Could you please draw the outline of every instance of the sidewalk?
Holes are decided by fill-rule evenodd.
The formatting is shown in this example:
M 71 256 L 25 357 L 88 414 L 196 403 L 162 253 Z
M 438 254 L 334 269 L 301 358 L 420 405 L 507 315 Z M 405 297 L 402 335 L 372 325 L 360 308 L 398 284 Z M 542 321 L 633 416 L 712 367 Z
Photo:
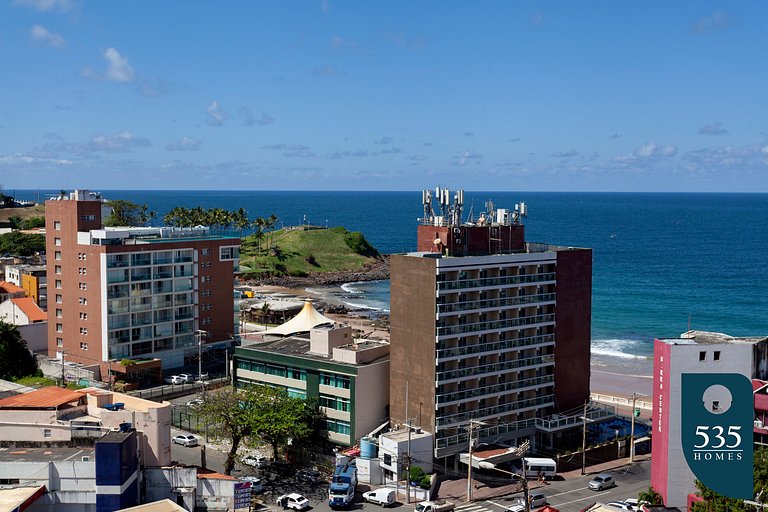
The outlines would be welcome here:
M 512 482 L 508 485 L 496 486 L 491 487 L 475 480 L 472 493 L 473 501 L 482 501 L 518 493 L 522 493 L 522 483 L 518 481 Z M 446 480 L 439 485 L 435 498 L 441 498 L 459 504 L 466 502 L 467 486 L 467 478 Z M 630 465 L 629 457 L 619 459 L 586 467 L 586 475 L 591 475 L 606 471 L 613 471 Z M 558 474 L 565 480 L 572 480 L 582 477 L 581 469 Z M 529 490 L 549 487 L 549 484 L 542 484 L 534 480 L 529 480 L 528 484 Z M 635 455 L 635 463 L 650 460 L 651 454 Z

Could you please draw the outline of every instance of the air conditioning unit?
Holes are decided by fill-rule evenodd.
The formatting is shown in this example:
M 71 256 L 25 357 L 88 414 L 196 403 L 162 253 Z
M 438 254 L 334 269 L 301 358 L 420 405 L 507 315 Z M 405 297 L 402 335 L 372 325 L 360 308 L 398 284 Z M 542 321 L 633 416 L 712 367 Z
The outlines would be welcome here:
M 82 462 L 89 462 L 90 460 L 90 456 L 82 456 L 81 459 Z

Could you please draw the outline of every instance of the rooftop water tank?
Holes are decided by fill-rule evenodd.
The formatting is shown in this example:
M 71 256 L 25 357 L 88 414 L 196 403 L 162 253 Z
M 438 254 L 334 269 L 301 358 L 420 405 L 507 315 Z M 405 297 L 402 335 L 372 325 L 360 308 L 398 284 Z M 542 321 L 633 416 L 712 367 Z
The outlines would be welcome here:
M 360 442 L 360 446 L 361 452 L 360 457 L 364 459 L 371 459 L 376 458 L 377 454 L 377 447 L 374 439 L 369 437 L 362 437 Z

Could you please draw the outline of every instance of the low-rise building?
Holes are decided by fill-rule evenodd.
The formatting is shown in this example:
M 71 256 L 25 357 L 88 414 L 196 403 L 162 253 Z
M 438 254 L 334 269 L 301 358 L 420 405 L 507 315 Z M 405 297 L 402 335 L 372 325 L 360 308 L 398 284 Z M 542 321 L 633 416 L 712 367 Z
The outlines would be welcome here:
M 401 476 L 406 467 L 405 463 L 406 455 L 410 453 L 410 461 L 412 466 L 420 466 L 427 475 L 433 472 L 433 465 L 432 449 L 433 445 L 433 435 L 418 428 L 409 429 L 408 426 L 382 434 L 378 440 L 378 456 L 380 460 L 380 465 L 384 472 L 385 482 L 392 482 L 398 480 L 397 475 Z
M 171 458 L 170 420 L 170 402 L 159 403 L 119 393 L 94 388 L 71 390 L 51 386 L 0 400 L 0 445 L 8 446 L 39 443 L 49 446 L 65 446 L 92 443 L 106 432 L 117 429 L 123 424 L 131 424 L 139 433 L 138 441 L 144 464 L 148 466 L 169 465 Z
M 0 302 L 3 302 L 9 299 L 14 298 L 21 298 L 26 296 L 24 289 L 10 282 L 6 281 L 0 281 Z
M 35 323 L 42 323 L 47 321 L 47 315 L 31 297 L 16 297 L 0 302 L 0 320 L 19 326 Z
M 290 395 L 303 398 L 316 397 L 326 417 L 329 440 L 335 444 L 346 446 L 353 446 L 358 439 L 380 426 L 388 418 L 389 343 L 382 341 L 353 339 L 351 326 L 336 325 L 320 325 L 311 330 L 308 337 L 294 336 L 236 349 L 233 364 L 233 378 L 236 385 L 261 384 L 285 388 Z
M 6 280 L 25 290 L 26 295 L 34 300 L 43 309 L 47 309 L 47 278 L 46 267 L 43 265 L 37 265 L 22 264 L 18 265 L 6 265 Z

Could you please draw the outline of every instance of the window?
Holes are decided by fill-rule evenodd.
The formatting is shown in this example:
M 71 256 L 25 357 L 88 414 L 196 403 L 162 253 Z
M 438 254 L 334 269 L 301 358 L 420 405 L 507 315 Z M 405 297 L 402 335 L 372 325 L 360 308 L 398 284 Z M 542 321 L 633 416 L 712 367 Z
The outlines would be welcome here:
M 703 362 L 706 361 L 706 351 L 700 351 L 699 354 L 699 362 Z
M 78 259 L 81 260 L 86 260 L 86 254 L 84 253 L 78 253 Z
M 201 320 L 201 325 L 207 325 L 211 324 L 211 319 L 210 317 L 206 317 Z
M 59 323 L 57 323 L 56 326 L 56 332 L 57 332 L 61 333 L 63 330 L 63 325 Z
M 228 247 L 220 247 L 220 260 L 223 261 L 238 259 L 240 256 L 239 251 L 239 247 L 235 246 L 230 246 Z
M 83 350 L 88 350 L 88 344 L 85 342 L 80 342 L 80 349 Z
M 61 238 L 57 237 L 55 237 L 54 240 L 54 245 L 57 246 L 61 246 Z
M 78 268 L 78 273 L 81 275 L 87 275 L 87 269 L 85 268 Z
M 82 215 L 81 218 L 82 221 L 94 221 L 96 220 L 96 216 L 94 215 Z
M 201 256 L 210 256 L 211 252 L 211 249 L 209 248 L 204 248 L 202 249 L 201 250 Z
M 83 312 L 80 312 L 79 315 L 81 320 L 87 320 L 88 316 L 87 313 Z
M 59 221 L 54 221 L 54 230 L 61 230 L 61 222 Z
M 60 280 L 56 280 L 55 283 L 55 288 L 60 289 L 62 288 L 62 281 Z
M 83 282 L 80 282 L 79 285 L 79 289 L 83 290 L 87 290 L 87 284 Z
M 82 335 L 86 335 L 87 337 L 88 332 L 87 328 L 83 327 L 80 327 L 80 334 Z
M 61 274 L 61 267 L 60 265 L 56 265 L 55 268 L 55 273 L 57 274 Z
M 56 343 L 57 347 L 63 347 L 63 339 L 58 337 L 56 339 Z
M 51 429 L 43 429 L 44 438 L 51 438 L 52 434 L 52 433 Z
M 713 359 L 714 361 L 718 361 L 720 360 L 720 356 L 721 352 L 719 351 L 714 351 Z
M 715 412 L 720 412 L 720 402 L 717 400 L 713 400 L 712 403 L 712 411 Z
M 211 262 L 209 261 L 205 262 L 202 262 L 201 264 L 201 268 L 211 268 Z
M 324 373 L 320 372 L 320 384 L 322 385 L 346 389 L 350 389 L 350 378 L 346 376 Z
M 210 297 L 211 295 L 211 290 L 209 289 L 205 289 L 207 290 L 202 290 L 201 294 L 203 298 L 204 297 Z
M 88 305 L 87 298 L 83 297 L 79 297 L 79 304 L 84 305 Z
M 54 259 L 60 261 L 62 259 L 61 256 L 61 252 L 59 251 L 55 251 L 54 255 Z
M 392 455 L 390 454 L 385 454 L 384 457 L 384 464 L 387 465 L 392 465 Z
M 55 297 L 55 301 L 57 304 L 61 304 L 62 302 L 62 295 L 58 294 L 57 293 Z
M 344 435 L 350 435 L 351 432 L 350 423 L 342 421 L 334 420 L 326 420 L 326 428 L 328 432 L 332 432 Z
M 202 282 L 209 283 L 212 281 L 212 276 L 208 276 L 203 276 L 202 281 Z
M 55 311 L 56 318 L 62 318 L 62 310 L 57 308 Z

